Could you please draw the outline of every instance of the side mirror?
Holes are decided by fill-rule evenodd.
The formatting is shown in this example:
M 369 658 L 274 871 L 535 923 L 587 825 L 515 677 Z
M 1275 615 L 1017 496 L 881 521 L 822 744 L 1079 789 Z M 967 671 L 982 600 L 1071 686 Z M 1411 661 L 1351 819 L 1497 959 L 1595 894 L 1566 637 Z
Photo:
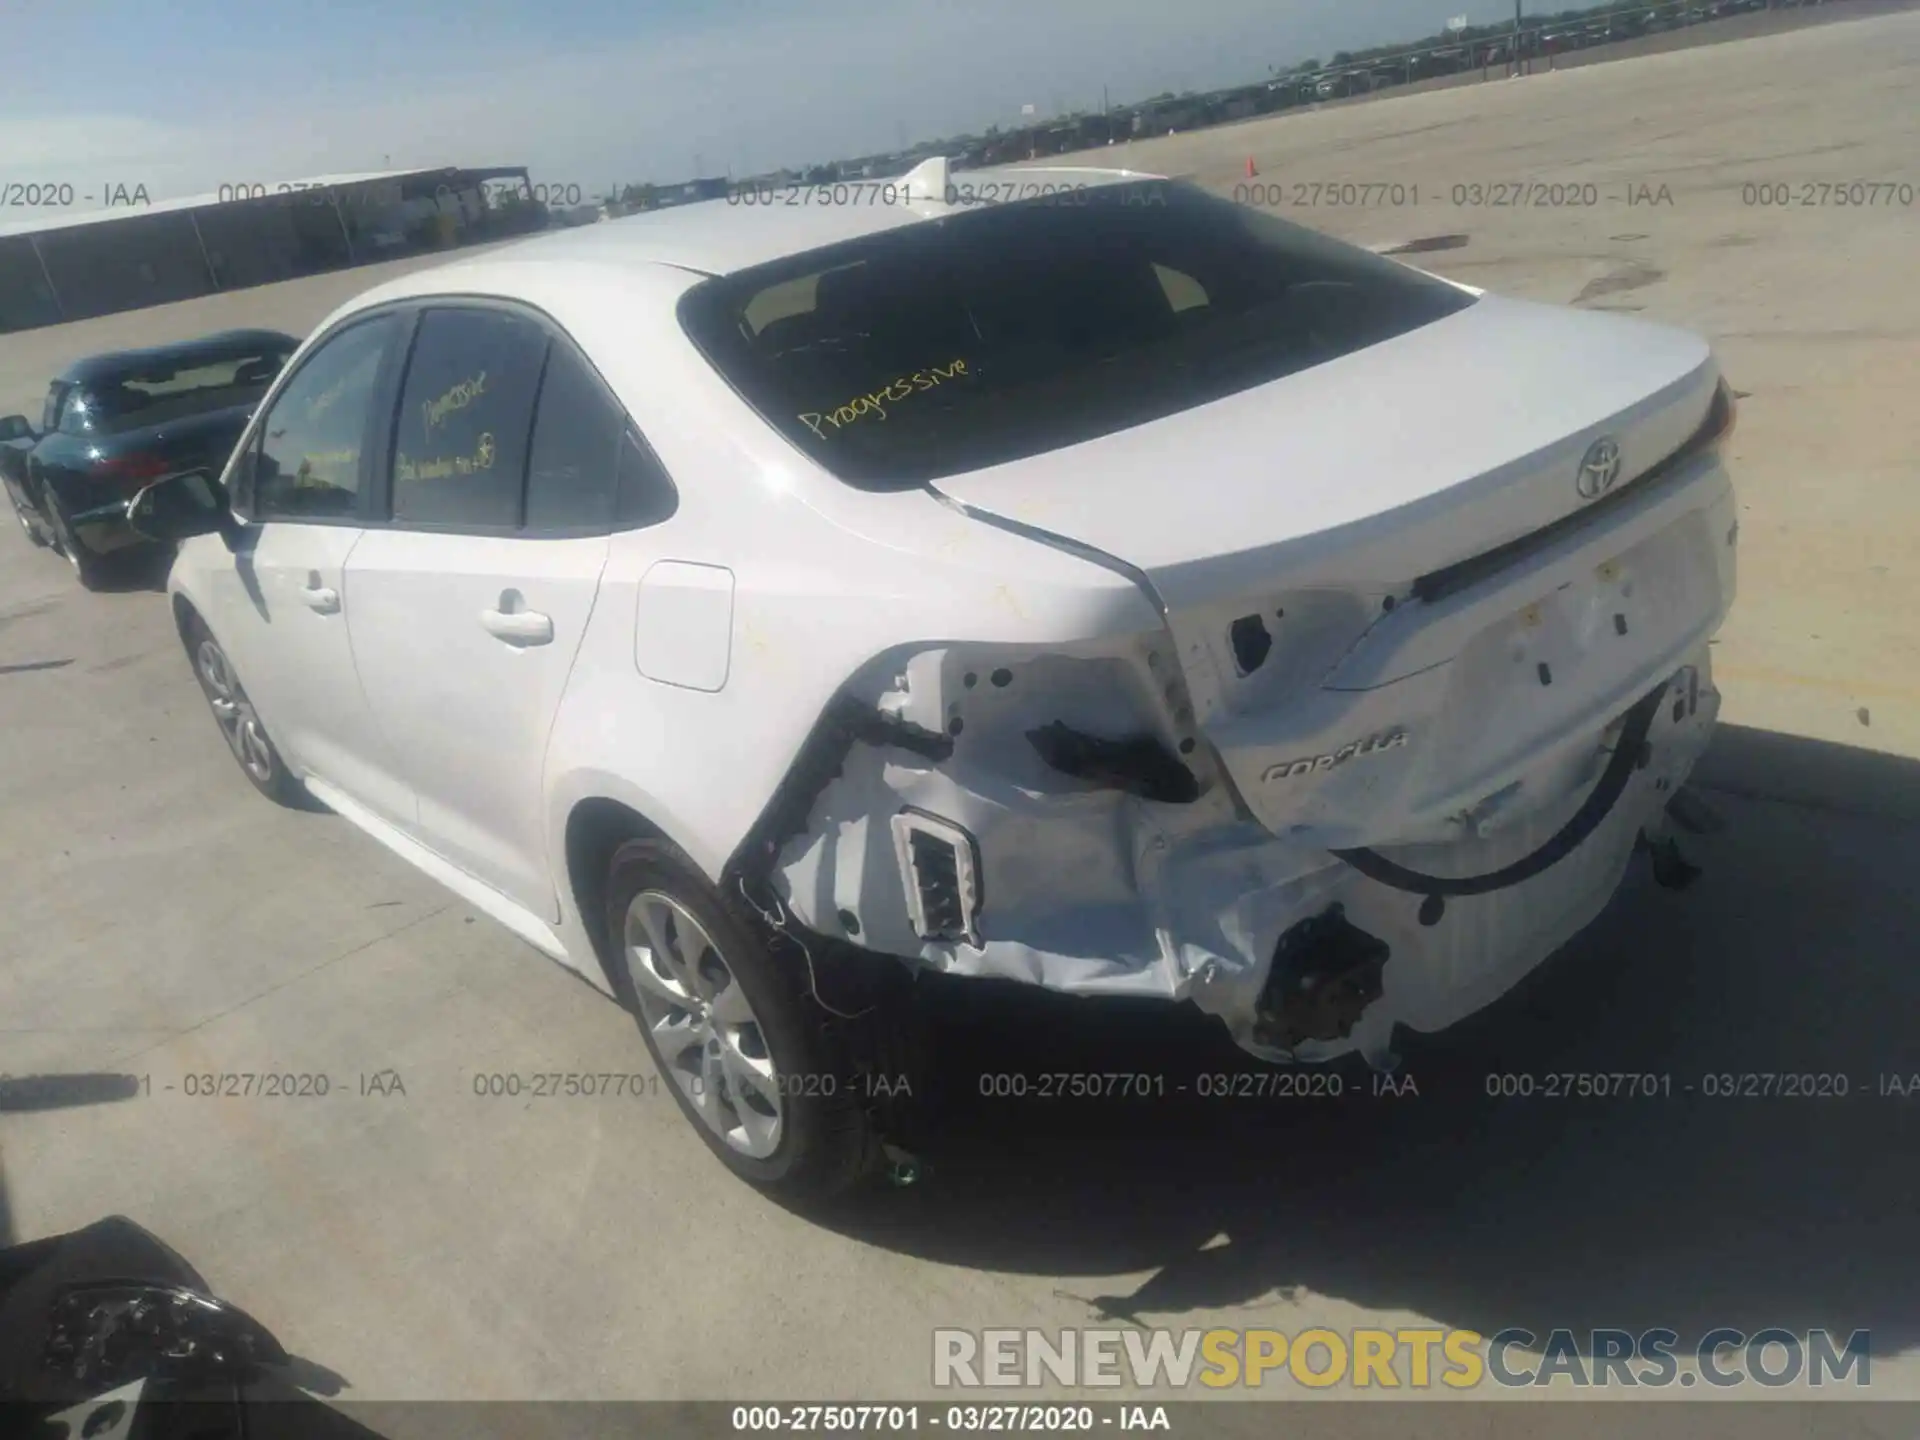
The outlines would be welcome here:
M 171 543 L 225 530 L 232 520 L 229 498 L 216 476 L 209 470 L 189 470 L 170 475 L 145 486 L 127 503 L 127 521 L 135 533 L 148 540 Z
M 38 433 L 24 415 L 14 414 L 0 418 L 0 443 L 25 438 L 38 438 Z

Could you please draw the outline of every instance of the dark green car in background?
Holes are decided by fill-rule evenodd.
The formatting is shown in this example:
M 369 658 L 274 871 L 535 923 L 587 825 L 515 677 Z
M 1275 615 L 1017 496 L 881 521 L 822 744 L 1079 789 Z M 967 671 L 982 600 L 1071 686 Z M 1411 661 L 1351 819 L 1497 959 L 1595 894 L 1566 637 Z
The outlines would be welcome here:
M 20 414 L 0 418 L 0 478 L 23 529 L 35 544 L 56 549 L 68 559 L 83 586 L 94 588 L 103 580 L 110 555 L 148 544 L 127 527 L 124 507 L 137 492 L 159 477 L 191 469 L 221 470 L 255 407 L 299 341 L 275 330 L 231 330 L 174 345 L 97 355 L 74 362 L 51 381 L 38 428 Z

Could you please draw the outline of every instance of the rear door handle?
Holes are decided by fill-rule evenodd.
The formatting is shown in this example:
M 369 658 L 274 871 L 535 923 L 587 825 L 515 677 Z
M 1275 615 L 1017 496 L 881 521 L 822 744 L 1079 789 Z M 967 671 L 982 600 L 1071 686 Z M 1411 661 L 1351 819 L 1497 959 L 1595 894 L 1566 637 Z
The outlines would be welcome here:
M 312 610 L 321 614 L 337 613 L 340 608 L 340 598 L 337 590 L 323 585 L 319 573 L 315 571 L 309 574 L 306 585 L 299 591 L 303 602 Z
M 554 637 L 554 627 L 551 617 L 543 613 L 526 610 L 504 611 L 488 608 L 480 613 L 481 624 L 495 637 L 515 645 L 542 645 L 550 643 Z

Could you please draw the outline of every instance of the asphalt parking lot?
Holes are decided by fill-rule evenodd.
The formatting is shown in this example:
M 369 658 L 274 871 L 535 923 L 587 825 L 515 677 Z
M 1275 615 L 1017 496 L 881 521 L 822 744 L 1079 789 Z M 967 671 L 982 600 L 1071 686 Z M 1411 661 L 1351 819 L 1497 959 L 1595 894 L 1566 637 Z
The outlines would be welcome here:
M 1920 888 L 1920 404 L 1920 205 L 1766 204 L 1756 186 L 1920 185 L 1920 14 L 1900 14 L 1547 75 L 1300 114 L 1101 152 L 1219 186 L 1274 184 L 1290 217 L 1368 242 L 1464 234 L 1432 267 L 1505 293 L 1638 313 L 1709 334 L 1745 400 L 1730 455 L 1741 498 L 1741 595 L 1716 651 L 1724 724 L 1699 778 L 1724 827 L 1689 844 L 1706 874 L 1684 895 L 1633 877 L 1600 923 L 1492 1011 L 1406 1054 L 1419 1094 L 1376 1098 L 1356 1075 L 1339 1101 L 1011 1102 L 978 1095 L 980 1071 L 1153 1070 L 1178 1080 L 1238 1063 L 1199 1020 L 1065 1001 L 1013 1007 L 992 991 L 956 993 L 939 1064 L 942 1130 L 920 1182 L 827 1225 L 785 1213 L 726 1177 L 664 1095 L 534 1101 L 476 1096 L 476 1075 L 650 1069 L 623 1013 L 331 815 L 275 810 L 247 788 L 206 714 L 152 575 L 94 595 L 10 527 L 0 559 L 0 1073 L 69 1076 L 58 1103 L 0 1114 L 0 1242 L 54 1233 L 118 1211 L 152 1228 L 307 1360 L 340 1398 L 905 1397 L 927 1392 L 933 1326 L 1069 1326 L 1115 1316 L 1170 1326 L 1394 1325 L 1873 1330 L 1873 1393 L 1917 1397 L 1920 1147 L 1920 1090 Z M 246 323 L 302 330 L 376 275 L 364 270 L 5 338 L 0 402 L 29 406 L 53 366 L 77 354 Z M 1666 1100 L 1491 1099 L 1489 1072 L 1670 1074 Z M 1844 1074 L 1846 1099 L 1719 1099 L 1676 1093 L 1709 1074 Z M 234 1071 L 326 1074 L 325 1099 L 189 1098 L 189 1075 Z M 1558 183 L 1564 203 L 1509 206 L 1452 187 Z

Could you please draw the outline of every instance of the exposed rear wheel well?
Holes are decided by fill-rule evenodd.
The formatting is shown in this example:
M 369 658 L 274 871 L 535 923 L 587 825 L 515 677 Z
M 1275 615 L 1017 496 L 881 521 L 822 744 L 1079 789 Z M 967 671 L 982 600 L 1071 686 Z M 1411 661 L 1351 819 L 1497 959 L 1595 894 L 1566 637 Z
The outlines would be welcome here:
M 633 808 L 614 800 L 596 797 L 580 801 L 568 816 L 565 839 L 567 881 L 578 914 L 604 970 L 608 970 L 612 948 L 606 929 L 605 915 L 610 864 L 615 851 L 629 840 L 646 839 L 671 840 L 662 830 Z

